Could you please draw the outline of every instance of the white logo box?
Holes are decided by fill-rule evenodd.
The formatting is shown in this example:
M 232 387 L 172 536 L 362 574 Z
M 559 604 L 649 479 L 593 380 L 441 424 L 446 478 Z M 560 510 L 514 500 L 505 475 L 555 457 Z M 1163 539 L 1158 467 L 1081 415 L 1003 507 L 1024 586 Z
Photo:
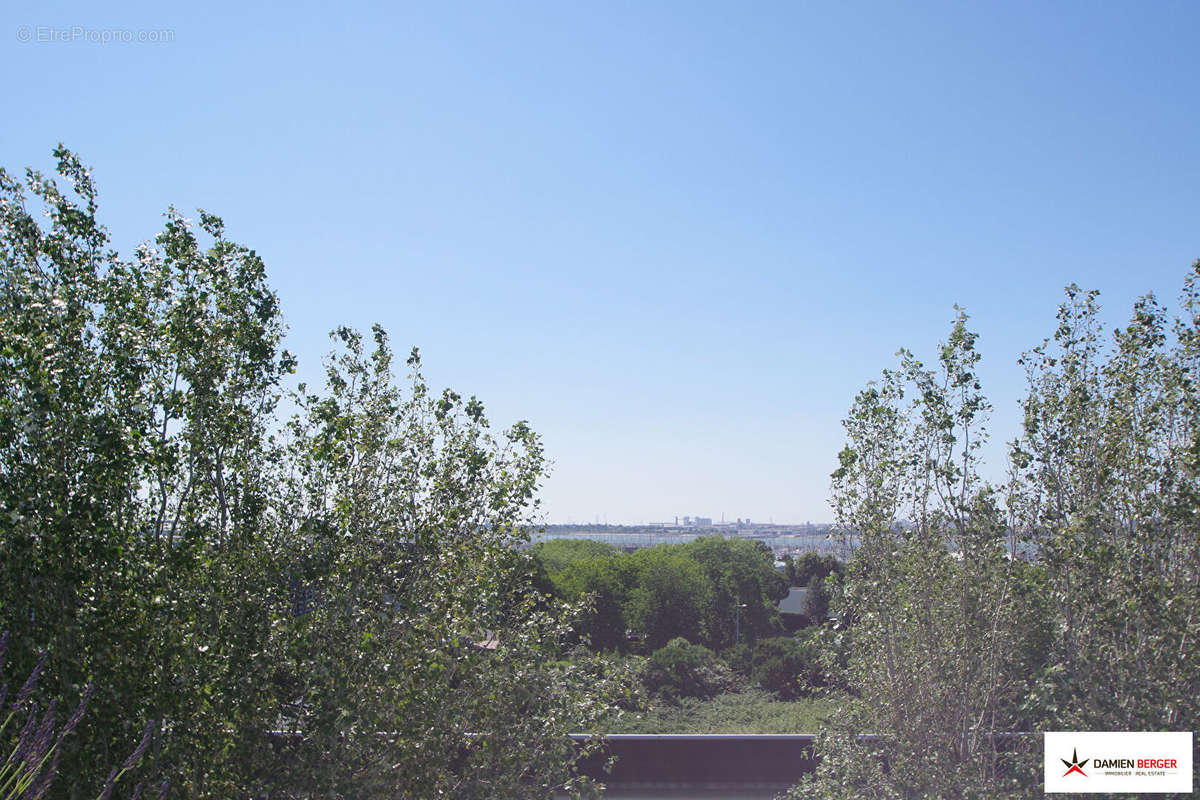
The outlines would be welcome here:
M 1193 788 L 1193 732 L 1044 732 L 1044 792 L 1049 793 L 1103 793 L 1126 792 L 1155 793 L 1191 793 Z

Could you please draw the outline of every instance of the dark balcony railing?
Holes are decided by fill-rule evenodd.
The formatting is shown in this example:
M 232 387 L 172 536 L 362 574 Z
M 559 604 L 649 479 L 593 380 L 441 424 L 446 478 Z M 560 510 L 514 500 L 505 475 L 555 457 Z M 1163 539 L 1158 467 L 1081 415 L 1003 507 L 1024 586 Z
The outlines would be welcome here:
M 592 756 L 580 766 L 582 772 L 614 788 L 644 787 L 669 788 L 782 788 L 794 784 L 805 774 L 812 772 L 816 765 L 812 754 L 814 735 L 667 735 L 613 734 L 606 737 L 606 752 Z M 609 756 L 617 757 L 611 772 L 605 773 L 604 766 Z M 586 733 L 572 736 L 581 741 L 588 738 Z

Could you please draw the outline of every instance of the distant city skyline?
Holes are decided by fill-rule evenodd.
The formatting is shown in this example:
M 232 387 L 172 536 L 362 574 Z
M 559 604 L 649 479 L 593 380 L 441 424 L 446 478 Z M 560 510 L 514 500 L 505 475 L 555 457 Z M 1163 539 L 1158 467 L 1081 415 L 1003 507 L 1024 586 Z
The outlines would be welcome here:
M 828 524 L 828 520 L 822 521 L 806 520 L 776 520 L 772 518 L 736 517 L 726 519 L 723 515 L 713 516 L 693 515 L 676 515 L 648 520 L 641 520 L 621 522 L 609 522 L 607 514 L 596 514 L 590 519 L 584 518 L 580 519 L 570 518 L 563 520 L 546 520 L 547 524 L 570 525 L 608 525 L 645 526 L 659 525 L 684 527 L 691 526 L 770 525 L 795 525 Z
M 257 250 L 281 299 L 301 380 L 319 386 L 331 328 L 383 324 L 399 354 L 419 345 L 430 384 L 480 397 L 497 429 L 527 419 L 555 465 L 540 491 L 542 519 L 635 523 L 699 513 L 769 520 L 831 520 L 827 489 L 843 440 L 839 423 L 855 395 L 906 347 L 930 361 L 961 304 L 980 336 L 981 380 L 996 408 L 987 456 L 1002 477 L 1005 441 L 1018 434 L 1023 375 L 1017 357 L 1053 332 L 1055 309 L 1070 281 L 1101 290 L 1106 325 L 1118 325 L 1144 291 L 1171 302 L 1200 246 L 1200 47 L 1200 5 L 1193 3 L 641 3 L 318 5 L 278 8 L 248 4 L 17 2 L 5 13 L 8 108 L 37 110 L 0 129 L 4 168 L 52 170 L 51 148 L 63 141 L 95 169 L 101 218 L 124 256 L 160 230 L 167 205 L 221 215 L 230 238 Z M 172 33 L 110 42 L 19 39 L 20 25 Z

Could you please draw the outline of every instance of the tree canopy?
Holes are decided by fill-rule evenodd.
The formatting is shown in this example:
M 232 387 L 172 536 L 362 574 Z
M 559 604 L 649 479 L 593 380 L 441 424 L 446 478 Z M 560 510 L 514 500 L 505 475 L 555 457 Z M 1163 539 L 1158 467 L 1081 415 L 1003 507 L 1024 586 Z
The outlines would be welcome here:
M 1136 302 L 1130 322 L 1106 340 L 1099 323 L 1098 294 L 1069 286 L 1051 337 L 1023 357 L 1029 380 L 1022 433 L 1010 445 L 1010 479 L 993 487 L 978 472 L 989 407 L 977 376 L 976 337 L 961 312 L 931 369 L 902 349 L 900 367 L 859 393 L 844 424 L 848 439 L 831 480 L 841 534 L 860 542 L 833 605 L 851 625 L 847 681 L 858 698 L 824 738 L 819 773 L 792 792 L 795 797 L 899 797 L 960 795 L 968 785 L 981 797 L 1041 795 L 1034 740 L 1004 736 L 1042 730 L 1193 730 L 1200 719 L 1200 664 L 1194 644 L 1200 634 L 1200 540 L 1194 522 L 1200 486 L 1200 261 L 1185 280 L 1180 313 L 1173 319 L 1151 295 Z M 884 735 L 869 742 L 853 737 L 862 730 Z
M 480 401 L 426 385 L 415 349 L 398 386 L 386 332 L 336 329 L 323 390 L 298 387 L 289 421 L 275 414 L 295 360 L 280 347 L 285 323 L 262 262 L 251 249 L 228 240 L 222 220 L 200 211 L 198 225 L 169 209 L 162 233 L 128 259 L 117 255 L 97 217 L 96 188 L 79 158 L 60 146 L 57 180 L 29 170 L 22 180 L 0 169 L 0 630 L 9 630 L 11 674 L 28 674 L 44 649 L 47 658 L 38 698 L 73 704 L 90 682 L 96 688 L 86 714 L 63 748 L 53 795 L 94 797 L 117 753 L 129 753 L 147 721 L 155 720 L 138 776 L 168 778 L 177 793 L 189 796 L 383 797 L 443 794 L 458 797 L 545 796 L 583 786 L 571 771 L 579 752 L 565 736 L 605 712 L 605 675 L 561 659 L 575 611 L 536 589 L 536 565 L 522 553 L 545 464 L 540 439 L 524 421 L 493 433 Z
M 788 594 L 787 578 L 774 568 L 773 553 L 761 543 L 712 535 L 681 544 L 664 544 L 624 554 L 596 542 L 544 542 L 533 548 L 561 596 L 571 600 L 590 598 L 592 606 L 578 626 L 596 649 L 628 649 L 627 629 L 652 651 L 679 637 L 717 650 L 732 646 L 739 629 L 744 642 L 781 632 L 777 602 Z

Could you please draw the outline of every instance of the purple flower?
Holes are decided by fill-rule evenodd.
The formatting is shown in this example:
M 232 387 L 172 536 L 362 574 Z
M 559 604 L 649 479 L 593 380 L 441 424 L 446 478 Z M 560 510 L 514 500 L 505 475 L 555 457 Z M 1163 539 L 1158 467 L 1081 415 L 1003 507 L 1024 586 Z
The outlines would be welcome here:
M 97 800 L 110 800 L 112 791 L 115 784 L 118 773 L 116 768 L 113 768 L 110 772 L 102 791 Z
M 59 742 L 61 742 L 66 735 L 73 731 L 81 720 L 87 705 L 93 693 L 94 685 L 90 683 L 87 686 L 79 703 L 59 734 Z
M 26 753 L 33 744 L 33 737 L 32 733 L 36 722 L 36 707 L 30 711 L 30 712 L 18 736 L 18 740 L 17 745 L 12 754 L 10 763 L 14 763 L 23 759 Z
M 38 662 L 18 693 L 12 707 L 15 710 L 28 699 L 35 687 L 39 679 L 44 668 L 47 654 L 47 650 L 42 650 L 39 656 Z
M 57 769 L 61 752 L 61 748 L 55 747 L 47 767 L 38 779 L 36 783 L 30 788 L 28 796 L 32 800 L 40 800 L 45 794 L 57 773 Z
M 145 727 L 141 740 L 135 749 L 121 766 L 121 772 L 124 772 L 134 767 L 144 754 L 149 744 L 153 727 L 155 723 L 154 720 L 150 720 Z
M 38 727 L 27 750 L 24 754 L 24 758 L 28 767 L 31 772 L 37 769 L 49 751 L 52 746 L 53 725 L 55 721 L 54 714 L 57 704 L 57 700 L 52 700 L 45 712 L 41 723 Z M 31 713 L 31 720 L 37 715 Z

